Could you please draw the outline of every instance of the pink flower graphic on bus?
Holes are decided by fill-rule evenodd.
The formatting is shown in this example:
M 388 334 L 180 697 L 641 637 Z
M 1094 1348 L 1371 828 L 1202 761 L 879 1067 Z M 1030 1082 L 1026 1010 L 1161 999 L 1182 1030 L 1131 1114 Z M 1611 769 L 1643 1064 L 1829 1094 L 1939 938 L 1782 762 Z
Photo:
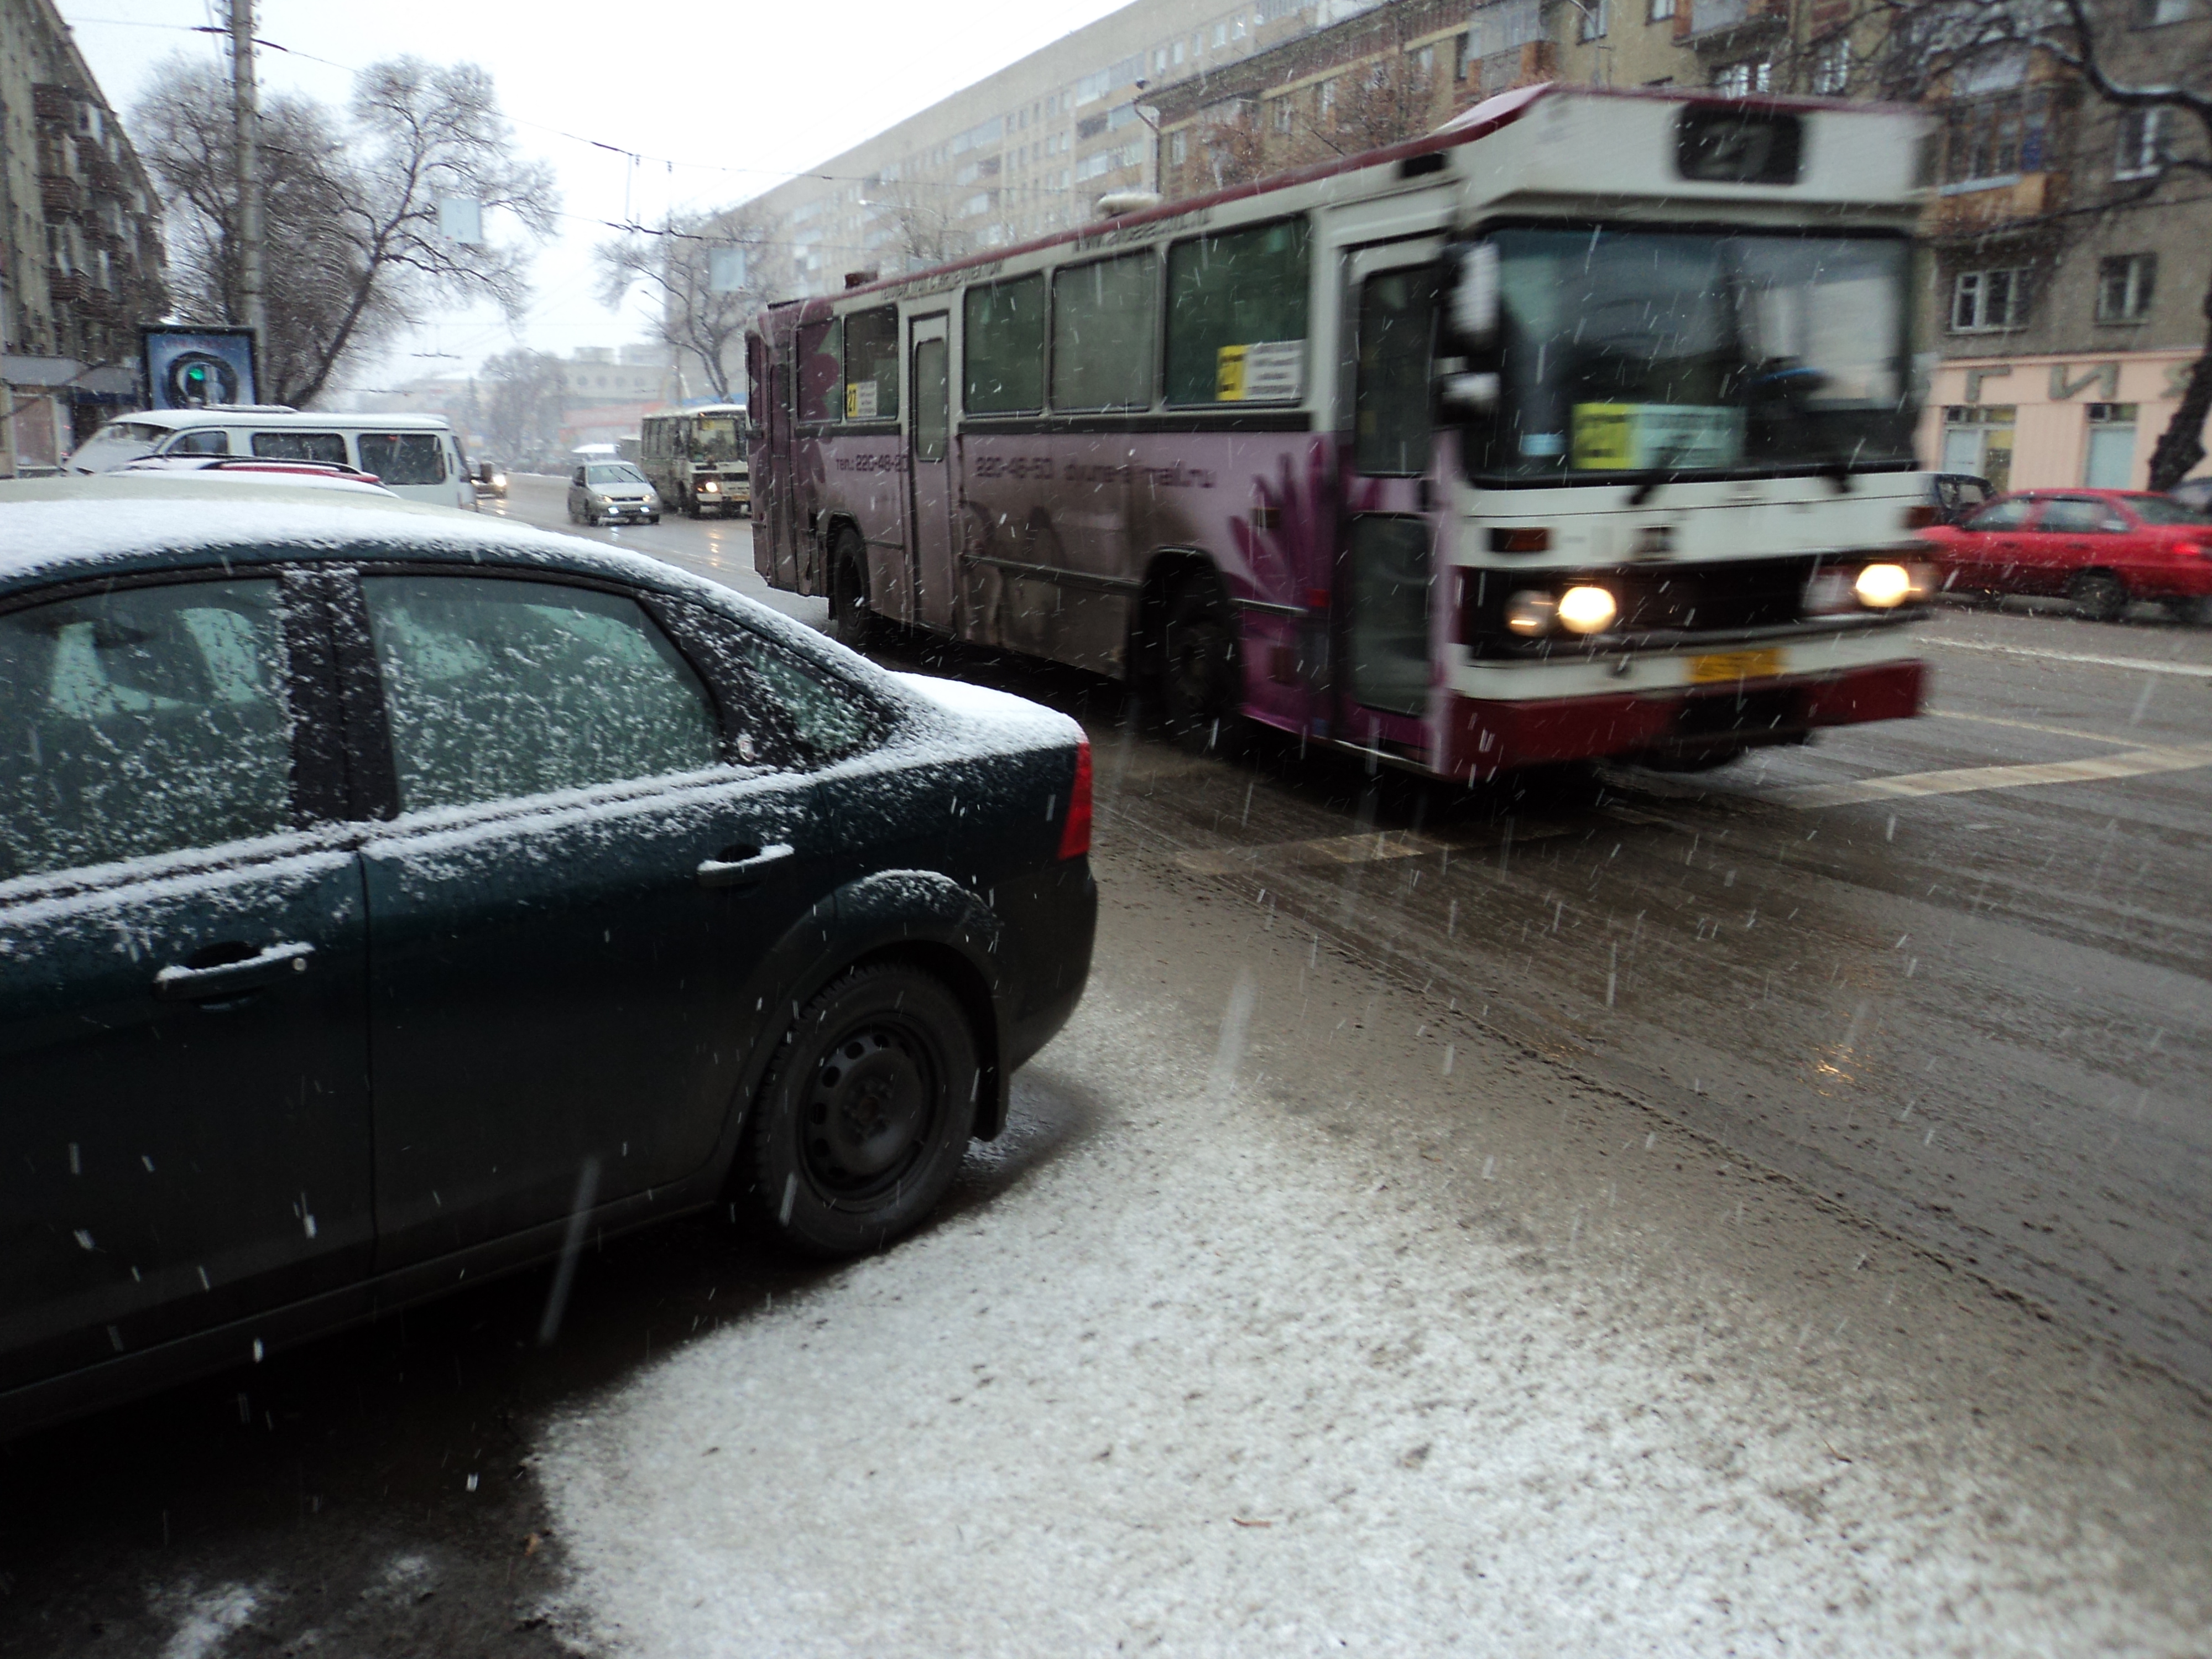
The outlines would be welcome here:
M 1302 458 L 1290 452 L 1279 455 L 1276 479 L 1254 476 L 1250 508 L 1229 526 L 1242 568 L 1235 572 L 1253 596 L 1279 603 L 1301 603 L 1305 587 L 1325 586 L 1329 550 L 1334 541 L 1335 515 L 1326 441 L 1316 439 Z

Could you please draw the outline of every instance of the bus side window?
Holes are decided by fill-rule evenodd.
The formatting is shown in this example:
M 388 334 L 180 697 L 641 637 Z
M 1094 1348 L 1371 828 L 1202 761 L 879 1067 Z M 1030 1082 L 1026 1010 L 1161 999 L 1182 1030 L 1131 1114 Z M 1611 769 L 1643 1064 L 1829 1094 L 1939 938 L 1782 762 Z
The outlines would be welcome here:
M 804 325 L 798 331 L 799 360 L 797 418 L 801 421 L 820 421 L 842 418 L 846 404 L 842 362 L 843 319 Z
M 230 453 L 228 434 L 224 430 L 210 428 L 185 432 L 173 440 L 162 453 L 173 455 L 204 455 L 226 456 Z
M 1168 256 L 1166 398 L 1171 405 L 1226 402 L 1296 402 L 1304 396 L 1309 301 L 1308 226 L 1304 219 L 1290 219 L 1219 235 L 1199 237 L 1175 244 Z
M 844 418 L 850 420 L 894 419 L 899 415 L 899 372 L 898 318 L 895 306 L 848 314 L 845 322 L 846 367 Z
M 964 374 L 963 407 L 966 412 L 1024 412 L 1042 410 L 1044 400 L 1045 295 L 1042 273 L 970 289 L 964 297 Z
M 1148 406 L 1152 396 L 1157 303 L 1157 260 L 1147 250 L 1056 271 L 1054 275 L 1051 386 L 1054 407 L 1073 410 Z

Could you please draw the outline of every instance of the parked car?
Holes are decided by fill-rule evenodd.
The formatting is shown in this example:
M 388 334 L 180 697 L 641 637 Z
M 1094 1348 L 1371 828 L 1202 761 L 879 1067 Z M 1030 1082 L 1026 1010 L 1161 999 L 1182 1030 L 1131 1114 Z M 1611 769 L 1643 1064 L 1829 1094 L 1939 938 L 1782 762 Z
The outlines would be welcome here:
M 1999 493 L 1989 480 L 1974 475 L 1956 473 L 1938 473 L 1930 475 L 1930 501 L 1936 515 L 1934 522 L 1940 525 L 1954 525 L 1965 520 Z
M 574 467 L 568 493 L 568 514 L 570 522 L 592 525 L 634 522 L 659 523 L 661 507 L 659 496 L 641 470 L 633 464 L 617 459 L 582 462 Z
M 884 672 L 797 623 L 661 563 L 503 520 L 278 484 L 251 491 L 189 477 L 0 484 L 0 1087 L 8 1135 L 0 1194 L 0 1433 L 21 1430 L 552 1257 L 582 1237 L 727 1203 L 798 1251 L 830 1258 L 876 1249 L 923 1221 L 973 1139 L 1000 1133 L 1011 1074 L 1066 1021 L 1085 986 L 1095 918 L 1088 744 L 1073 721 L 1003 693 Z
M 507 493 L 507 471 L 503 464 L 489 460 L 480 460 L 474 465 L 473 474 L 478 495 L 504 500 Z
M 2184 481 L 2167 493 L 2169 497 L 2202 514 L 2212 514 L 2212 476 Z
M 441 415 L 301 412 L 281 406 L 214 407 L 142 411 L 107 422 L 76 449 L 66 465 L 70 474 L 94 474 L 118 469 L 146 457 L 219 457 L 312 462 L 350 468 L 373 476 L 396 495 L 428 504 L 465 507 L 476 506 L 476 488 L 454 434 Z
M 1957 526 L 1936 526 L 1922 532 L 1936 553 L 1941 588 L 1955 592 L 2065 596 L 2094 620 L 2116 620 L 2135 599 L 2157 599 L 2177 615 L 2194 616 L 2212 590 L 2212 523 L 2203 512 L 2149 492 L 2083 489 L 2025 491 L 1998 499 Z

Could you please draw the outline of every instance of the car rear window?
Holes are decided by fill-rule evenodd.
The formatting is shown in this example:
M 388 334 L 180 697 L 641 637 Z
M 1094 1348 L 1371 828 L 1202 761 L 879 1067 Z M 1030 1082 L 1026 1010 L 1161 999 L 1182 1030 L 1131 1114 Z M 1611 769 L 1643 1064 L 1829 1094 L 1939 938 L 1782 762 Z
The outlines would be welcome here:
M 2126 504 L 2144 524 L 2160 526 L 2199 525 L 2212 521 L 2212 509 L 2191 506 L 2185 501 L 2158 496 L 2130 497 Z

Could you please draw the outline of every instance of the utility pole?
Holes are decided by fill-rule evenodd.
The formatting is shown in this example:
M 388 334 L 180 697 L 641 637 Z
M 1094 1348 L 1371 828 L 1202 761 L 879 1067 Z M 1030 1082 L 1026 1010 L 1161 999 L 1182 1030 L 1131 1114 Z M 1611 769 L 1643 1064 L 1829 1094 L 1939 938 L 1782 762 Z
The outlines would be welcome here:
M 258 113 L 254 63 L 253 0 L 229 0 L 235 149 L 237 156 L 240 321 L 252 331 L 256 378 L 255 398 L 264 397 L 258 379 L 265 373 L 266 309 L 264 293 L 263 202 L 258 141 Z

